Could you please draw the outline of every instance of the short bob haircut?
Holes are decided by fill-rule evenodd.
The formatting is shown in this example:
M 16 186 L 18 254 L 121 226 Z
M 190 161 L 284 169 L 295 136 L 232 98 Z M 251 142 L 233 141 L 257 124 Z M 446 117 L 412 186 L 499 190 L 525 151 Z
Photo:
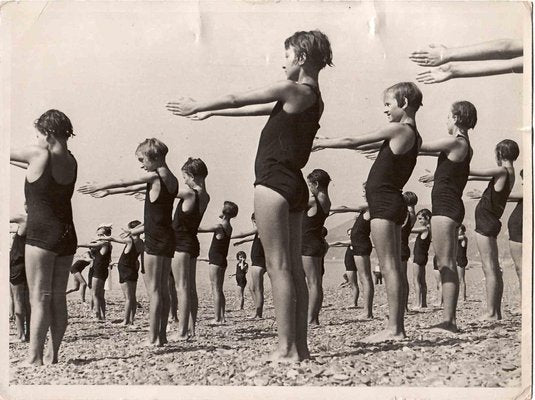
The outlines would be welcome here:
M 519 148 L 518 144 L 514 141 L 509 139 L 505 139 L 500 142 L 496 145 L 495 152 L 498 159 L 501 160 L 515 161 L 519 155 Z
M 423 95 L 417 85 L 412 82 L 401 82 L 387 88 L 384 92 L 384 96 L 389 92 L 396 100 L 399 107 L 403 107 L 406 98 L 408 102 L 407 106 L 413 108 L 415 112 L 422 106 Z
M 307 176 L 307 180 L 311 182 L 317 182 L 319 186 L 324 188 L 328 187 L 329 183 L 330 183 L 331 179 L 328 173 L 325 171 L 321 169 L 315 169 Z
M 301 59 L 304 55 L 307 61 L 315 68 L 319 70 L 323 69 L 326 65 L 332 66 L 332 52 L 330 43 L 328 37 L 320 31 L 314 30 L 316 31 L 298 31 L 284 41 L 284 46 L 287 51 L 291 46 L 295 51 L 296 59 Z
M 409 191 L 407 191 L 403 193 L 403 197 L 408 207 L 409 206 L 414 206 L 418 203 L 418 199 L 417 195 L 413 192 Z
M 162 159 L 164 159 L 168 152 L 168 147 L 161 141 L 155 138 L 147 138 L 146 140 L 139 144 L 136 150 L 135 154 L 142 154 L 152 161 Z
M 189 157 L 182 167 L 181 170 L 195 178 L 205 178 L 208 174 L 207 165 L 199 158 L 195 158 Z
M 225 201 L 223 207 L 222 213 L 226 216 L 230 218 L 233 218 L 237 216 L 238 212 L 238 206 L 233 202 L 229 201 Z
M 417 214 L 415 215 L 420 216 L 420 215 L 423 217 L 428 220 L 430 220 L 432 215 L 431 211 L 429 209 L 425 208 L 424 208 L 420 210 L 419 210 Z
M 138 220 L 132 220 L 134 221 L 130 221 L 127 226 L 128 226 L 129 229 L 132 229 L 141 224 L 142 223 Z
M 239 251 L 236 255 L 236 259 L 240 259 L 238 258 L 243 257 L 245 259 L 247 258 L 246 253 L 243 251 Z
M 72 124 L 70 120 L 63 112 L 53 109 L 51 109 L 42 114 L 34 123 L 35 128 L 43 135 L 50 135 L 67 140 L 69 137 L 74 136 Z
M 475 107 L 471 102 L 465 101 L 459 101 L 452 104 L 451 110 L 451 114 L 457 118 L 455 125 L 462 129 L 468 130 L 472 129 L 476 126 L 477 120 L 477 111 Z

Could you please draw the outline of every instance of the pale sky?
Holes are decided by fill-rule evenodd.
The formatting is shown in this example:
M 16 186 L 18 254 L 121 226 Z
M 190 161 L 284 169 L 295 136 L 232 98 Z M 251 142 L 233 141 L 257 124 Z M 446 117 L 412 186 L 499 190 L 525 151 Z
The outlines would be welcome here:
M 416 74 L 424 70 L 407 59 L 411 52 L 430 43 L 458 46 L 502 38 L 523 38 L 527 29 L 528 6 L 521 3 L 488 2 L 393 2 L 265 4 L 261 2 L 227 3 L 106 3 L 26 3 L 10 3 L 1 9 L 11 36 L 4 36 L 3 45 L 12 52 L 3 61 L 3 68 L 11 66 L 9 103 L 3 108 L 10 111 L 8 129 L 13 147 L 34 143 L 33 121 L 47 109 L 56 108 L 66 113 L 72 121 L 76 135 L 68 144 L 79 163 L 78 187 L 87 181 L 103 182 L 137 175 L 141 171 L 134 154 L 137 144 L 148 137 L 158 137 L 169 146 L 168 164 L 183 185 L 180 168 L 188 156 L 203 158 L 208 167 L 207 187 L 212 199 L 204 219 L 205 224 L 215 222 L 225 199 L 239 204 L 240 212 L 234 223 L 235 232 L 249 228 L 253 203 L 254 159 L 260 133 L 267 117 L 217 118 L 196 122 L 173 116 L 165 108 L 166 103 L 181 96 L 203 99 L 263 86 L 283 78 L 284 39 L 298 30 L 320 29 L 330 38 L 335 66 L 320 72 L 320 85 L 325 106 L 319 134 L 329 136 L 356 135 L 367 132 L 387 122 L 383 114 L 382 93 L 385 88 L 399 81 L 415 81 Z M 494 145 L 507 137 L 521 143 L 523 74 L 456 80 L 434 85 L 419 85 L 424 94 L 423 105 L 417 115 L 417 124 L 425 142 L 446 135 L 446 119 L 451 102 L 469 99 L 478 109 L 478 123 L 471 137 L 474 154 L 472 166 L 494 166 Z M 361 183 L 365 180 L 372 162 L 353 152 L 345 150 L 329 150 L 312 154 L 304 174 L 315 168 L 325 169 L 333 179 L 329 193 L 334 204 L 359 202 L 361 198 Z M 75 193 L 73 200 L 75 223 L 80 242 L 90 239 L 100 222 L 113 222 L 117 229 L 133 219 L 142 219 L 143 203 L 125 195 L 96 199 Z M 430 203 L 430 190 L 416 181 L 427 169 L 434 170 L 437 159 L 419 159 L 414 174 L 405 189 L 418 193 L 422 203 Z M 10 167 L 10 214 L 22 211 L 24 174 L 22 170 Z M 326 227 L 338 225 L 348 216 L 330 218 Z M 207 234 L 201 243 L 201 254 L 206 254 L 210 238 Z M 521 153 L 517 170 L 523 165 Z M 467 188 L 484 186 L 469 183 Z

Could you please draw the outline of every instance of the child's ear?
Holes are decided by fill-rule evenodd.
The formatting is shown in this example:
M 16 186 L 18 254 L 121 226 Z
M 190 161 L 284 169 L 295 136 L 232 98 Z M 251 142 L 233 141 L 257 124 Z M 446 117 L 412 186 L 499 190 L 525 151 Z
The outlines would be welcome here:
M 304 64 L 306 61 L 307 57 L 306 56 L 306 52 L 305 54 L 304 52 L 300 54 L 298 58 L 298 62 L 299 66 L 305 65 Z
M 408 107 L 409 103 L 407 98 L 405 96 L 403 99 L 403 106 L 402 104 L 401 108 L 406 109 Z

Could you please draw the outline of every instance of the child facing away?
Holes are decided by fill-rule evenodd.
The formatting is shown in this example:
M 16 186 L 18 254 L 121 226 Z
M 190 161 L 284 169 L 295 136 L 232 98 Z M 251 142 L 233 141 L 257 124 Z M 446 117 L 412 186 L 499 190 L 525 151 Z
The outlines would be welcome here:
M 327 65 L 332 65 L 332 53 L 330 43 L 326 35 L 318 31 L 304 32 L 300 31 L 285 40 L 285 63 L 283 67 L 287 78 L 261 89 L 221 97 L 211 101 L 200 102 L 183 98 L 166 106 L 175 115 L 190 116 L 196 113 L 209 112 L 197 116 L 200 120 L 212 115 L 235 116 L 270 115 L 269 119 L 261 134 L 255 164 L 255 176 L 254 207 L 258 230 L 265 252 L 268 274 L 272 282 L 273 294 L 278 335 L 278 344 L 270 359 L 280 361 L 296 361 L 310 358 L 307 339 L 308 292 L 301 257 L 301 227 L 304 211 L 307 207 L 308 197 L 307 186 L 301 171 L 308 161 L 314 137 L 319 128 L 319 123 L 324 107 L 319 88 L 318 77 L 320 71 Z

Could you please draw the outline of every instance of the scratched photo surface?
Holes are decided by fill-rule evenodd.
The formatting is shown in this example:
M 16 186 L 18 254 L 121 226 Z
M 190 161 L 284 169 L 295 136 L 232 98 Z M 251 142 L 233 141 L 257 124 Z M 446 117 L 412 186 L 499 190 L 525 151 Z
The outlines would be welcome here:
M 278 342 L 271 282 L 267 273 L 264 278 L 264 315 L 256 320 L 249 270 L 243 310 L 235 275 L 238 251 L 244 251 L 250 264 L 251 241 L 230 247 L 223 289 L 226 300 L 226 322 L 215 324 L 208 252 L 213 234 L 199 234 L 200 250 L 196 275 L 199 304 L 196 337 L 185 342 L 173 341 L 156 348 L 142 346 L 149 329 L 149 296 L 140 274 L 135 325 L 123 326 L 125 300 L 117 268 L 111 268 L 105 285 L 106 321 L 99 321 L 77 292 L 67 294 L 68 324 L 57 363 L 36 367 L 25 365 L 30 343 L 19 340 L 15 318 L 8 317 L 8 258 L 13 236 L 2 230 L 3 315 L 1 396 L 8 399 L 145 398 L 320 398 L 344 396 L 374 399 L 492 399 L 527 398 L 531 381 L 531 222 L 531 4 L 517 2 L 272 2 L 268 1 L 110 2 L 9 2 L 0 7 L 2 38 L 2 149 L 36 145 L 35 120 L 48 109 L 59 109 L 72 121 L 74 135 L 67 143 L 79 166 L 72 200 L 73 220 L 79 243 L 91 242 L 100 223 L 112 223 L 114 237 L 133 220 L 143 221 L 144 195 L 87 196 L 77 190 L 84 185 L 137 177 L 143 172 L 135 151 L 140 141 L 154 137 L 168 145 L 167 164 L 178 179 L 180 189 L 186 186 L 180 169 L 188 157 L 201 158 L 207 166 L 206 186 L 211 198 L 201 225 L 216 225 L 225 200 L 238 204 L 239 212 L 232 222 L 235 233 L 253 230 L 255 159 L 259 138 L 269 116 L 236 118 L 212 117 L 201 121 L 172 114 L 165 106 L 184 97 L 202 101 L 264 87 L 285 79 L 285 39 L 298 31 L 318 30 L 329 36 L 333 66 L 325 66 L 318 78 L 324 109 L 317 136 L 342 137 L 363 135 L 386 125 L 384 90 L 398 82 L 416 82 L 424 96 L 415 118 L 424 143 L 446 137 L 451 104 L 464 99 L 477 107 L 477 125 L 469 133 L 473 153 L 471 169 L 496 168 L 495 147 L 504 138 L 517 142 L 521 153 L 516 161 L 513 193 L 524 192 L 530 199 L 524 203 L 524 264 L 521 293 L 509 243 L 508 220 L 517 203 L 509 201 L 501 218 L 502 227 L 497 239 L 503 281 L 502 320 L 480 321 L 486 306 L 485 277 L 476 238 L 474 213 L 479 200 L 466 196 L 467 191 L 484 191 L 488 182 L 467 182 L 464 199 L 468 263 L 465 269 L 466 300 L 459 298 L 457 309 L 458 334 L 442 334 L 429 329 L 443 320 L 437 272 L 433 270 L 433 243 L 425 269 L 428 307 L 416 310 L 412 256 L 408 263 L 409 298 L 405 321 L 406 339 L 364 344 L 363 339 L 385 328 L 388 312 L 385 282 L 374 284 L 373 319 L 364 318 L 362 283 L 356 308 L 350 284 L 343 285 L 345 247 L 331 246 L 324 259 L 323 300 L 318 325 L 308 327 L 309 359 L 294 363 L 272 363 L 267 358 Z M 375 160 L 364 152 L 328 149 L 311 153 L 302 175 L 321 167 L 333 179 L 328 190 L 332 205 L 355 205 L 363 202 L 363 185 Z M 445 50 L 501 40 L 524 48 L 513 57 L 504 50 L 496 59 L 512 63 L 510 69 L 455 76 L 449 68 L 487 68 L 483 59 L 444 62 Z M 4 162 L 1 171 L 4 184 L 2 218 L 24 213 L 26 170 Z M 417 210 L 431 208 L 431 188 L 418 179 L 435 171 L 436 157 L 420 157 L 405 188 L 418 196 Z M 348 241 L 347 230 L 353 226 L 356 214 L 340 213 L 326 219 L 327 242 Z M 110 263 L 118 263 L 124 245 L 114 243 Z M 169 337 L 177 332 L 179 323 L 169 320 Z M 372 274 L 378 262 L 375 249 L 370 256 Z M 435 54 L 439 61 L 429 61 L 415 54 Z M 410 235 L 409 244 L 412 253 L 416 235 Z M 77 285 L 71 273 L 67 288 Z M 88 249 L 79 248 L 75 260 Z M 88 267 L 81 274 L 87 280 Z

